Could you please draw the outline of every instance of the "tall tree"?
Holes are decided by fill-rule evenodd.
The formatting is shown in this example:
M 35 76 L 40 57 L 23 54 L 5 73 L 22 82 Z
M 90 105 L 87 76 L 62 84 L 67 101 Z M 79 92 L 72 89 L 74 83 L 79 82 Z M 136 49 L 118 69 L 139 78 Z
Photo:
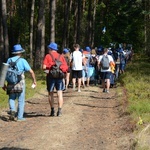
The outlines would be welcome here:
M 8 34 L 7 19 L 7 13 L 6 0 L 1 0 L 1 4 L 2 10 L 1 8 L 2 14 L 2 18 L 3 32 L 4 46 L 4 55 L 5 61 L 9 56 L 9 45 Z
M 33 64 L 33 33 L 34 29 L 33 31 L 34 23 L 34 10 L 35 4 L 35 0 L 32 0 L 31 6 L 31 10 L 30 23 L 30 59 L 32 66 Z
M 41 0 L 39 2 L 38 18 L 37 25 L 36 43 L 35 48 L 35 55 L 34 64 L 34 68 L 37 69 L 41 67 L 43 58 L 45 53 L 45 46 L 44 48 L 45 44 L 45 17 L 44 13 L 45 7 L 45 1 Z
M 56 0 L 50 0 L 50 42 L 55 42 L 55 20 L 56 6 Z
M 3 31 L 2 18 L 0 18 L 0 68 L 1 66 L 1 65 L 4 60 L 4 53 L 3 48 L 4 50 L 3 39 Z M 2 9 L 0 6 L 0 16 L 2 16 Z M 1 2 L 0 1 L 0 3 L 1 3 Z
M 69 6 L 70 0 L 65 0 L 64 3 L 65 4 L 64 7 L 64 18 L 63 31 L 63 38 L 62 45 L 63 49 L 65 47 L 67 47 L 67 36 L 68 30 L 69 16 Z

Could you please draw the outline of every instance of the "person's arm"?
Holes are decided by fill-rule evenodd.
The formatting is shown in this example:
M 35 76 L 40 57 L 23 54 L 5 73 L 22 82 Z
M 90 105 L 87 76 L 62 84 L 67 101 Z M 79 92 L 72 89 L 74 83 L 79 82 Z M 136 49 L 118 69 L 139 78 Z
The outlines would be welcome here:
M 33 84 L 37 85 L 36 84 L 36 80 L 34 71 L 31 69 L 29 71 L 33 80 Z

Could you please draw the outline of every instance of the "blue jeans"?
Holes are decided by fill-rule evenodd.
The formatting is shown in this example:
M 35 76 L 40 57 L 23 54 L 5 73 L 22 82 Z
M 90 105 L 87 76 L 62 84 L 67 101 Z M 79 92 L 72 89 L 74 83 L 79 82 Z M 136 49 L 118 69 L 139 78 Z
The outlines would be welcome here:
M 22 119 L 23 117 L 24 112 L 25 100 L 25 85 L 24 83 L 24 87 L 22 92 L 20 93 L 13 93 L 9 94 L 9 103 L 10 111 L 15 111 L 16 112 L 15 100 L 18 98 L 18 107 L 17 112 L 18 116 L 17 117 L 18 119 Z

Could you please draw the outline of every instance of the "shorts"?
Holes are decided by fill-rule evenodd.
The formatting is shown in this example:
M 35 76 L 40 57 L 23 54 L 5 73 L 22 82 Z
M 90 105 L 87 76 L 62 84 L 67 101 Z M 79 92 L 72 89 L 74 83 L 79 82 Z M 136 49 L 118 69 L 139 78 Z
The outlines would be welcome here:
M 82 70 L 72 70 L 72 78 L 82 78 Z
M 100 76 L 102 80 L 109 79 L 110 79 L 111 75 L 111 72 L 102 72 L 101 71 Z
M 49 76 L 46 77 L 47 88 L 48 92 L 50 92 L 54 91 L 54 87 L 57 91 L 61 91 L 65 88 L 64 87 L 63 79 L 59 79 L 49 78 Z

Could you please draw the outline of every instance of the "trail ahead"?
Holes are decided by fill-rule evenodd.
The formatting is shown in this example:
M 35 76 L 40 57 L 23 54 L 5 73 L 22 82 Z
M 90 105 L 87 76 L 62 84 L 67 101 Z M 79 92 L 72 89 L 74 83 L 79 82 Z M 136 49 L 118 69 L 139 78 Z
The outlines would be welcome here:
M 125 113 L 123 110 L 124 106 L 124 102 L 119 99 L 116 93 L 116 88 L 110 89 L 110 93 L 102 93 L 102 89 L 94 86 L 83 88 L 81 94 L 69 88 L 67 92 L 64 92 L 64 104 L 62 110 L 63 116 L 59 117 L 49 117 L 50 109 L 48 101 L 47 92 L 45 91 L 39 92 L 31 99 L 26 100 L 25 112 L 26 122 L 16 122 L 8 121 L 8 110 L 1 110 L 0 129 L 0 148 L 3 150 L 55 150 L 130 150 L 130 137 L 132 133 L 132 127 L 130 124 L 130 120 L 128 115 L 124 115 Z M 57 106 L 57 101 L 55 101 L 55 109 Z M 123 93 L 120 95 L 123 96 Z

